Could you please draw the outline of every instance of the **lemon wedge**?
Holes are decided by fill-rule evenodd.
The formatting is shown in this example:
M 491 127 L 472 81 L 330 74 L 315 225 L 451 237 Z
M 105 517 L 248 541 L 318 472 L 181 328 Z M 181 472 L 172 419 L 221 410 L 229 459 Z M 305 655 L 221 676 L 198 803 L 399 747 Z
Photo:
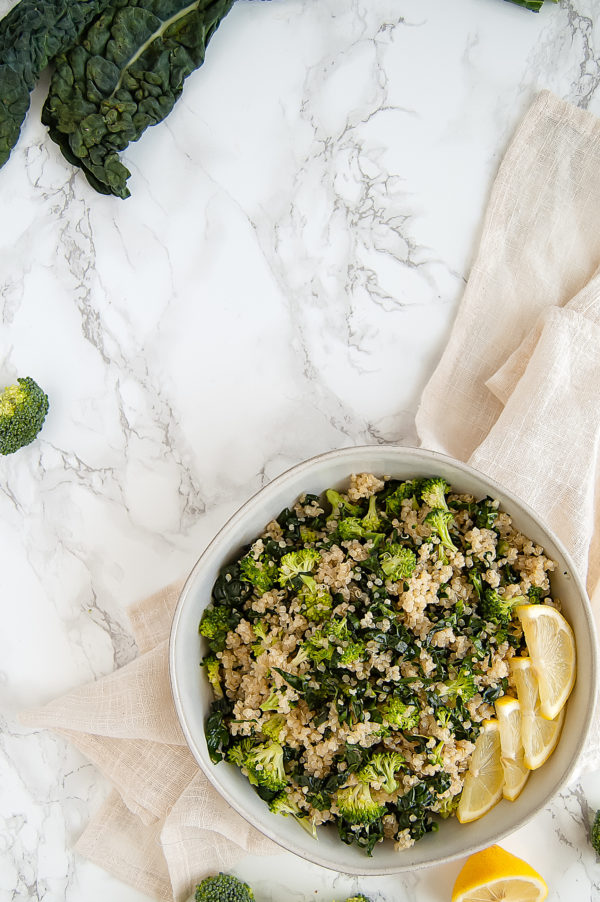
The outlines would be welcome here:
M 522 790 L 528 778 L 530 772 L 524 762 L 524 750 L 522 740 L 522 720 L 520 703 L 516 698 L 509 696 L 503 696 L 496 701 L 495 708 L 499 725 L 501 752 L 501 759 L 504 775 L 503 797 L 513 802 Z
M 564 710 L 553 720 L 549 720 L 541 715 L 538 682 L 531 659 L 527 657 L 512 658 L 511 668 L 516 686 L 522 715 L 521 735 L 524 751 L 524 763 L 526 768 L 533 770 L 541 766 L 548 758 L 555 748 L 559 738 L 564 718 Z
M 538 680 L 540 700 L 540 714 L 549 720 L 555 719 L 564 706 L 574 686 L 576 670 L 576 654 L 574 634 L 570 626 L 561 613 L 551 606 L 543 604 L 517 606 L 516 612 L 522 626 L 528 651 Z
M 542 902 L 548 894 L 548 888 L 542 877 L 527 863 L 496 845 L 494 845 L 473 855 L 466 861 L 455 882 L 452 894 L 452 902 L 524 902 Z
M 457 810 L 457 818 L 462 824 L 478 819 L 493 807 L 502 797 L 503 792 L 504 776 L 501 760 L 500 733 L 498 721 L 494 718 L 483 721 L 480 733 L 477 738 L 463 786 L 461 797 Z

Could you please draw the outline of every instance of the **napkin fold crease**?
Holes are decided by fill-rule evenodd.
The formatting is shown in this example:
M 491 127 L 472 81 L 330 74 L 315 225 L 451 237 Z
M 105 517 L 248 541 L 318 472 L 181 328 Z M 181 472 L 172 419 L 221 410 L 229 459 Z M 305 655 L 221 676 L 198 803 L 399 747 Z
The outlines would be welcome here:
M 505 154 L 491 193 L 478 252 L 447 347 L 424 392 L 415 422 L 422 445 L 465 461 L 511 489 L 531 505 L 565 543 L 587 585 L 597 619 L 600 611 L 600 537 L 598 530 L 600 500 L 600 120 L 544 91 L 537 97 Z M 205 874 L 228 869 L 244 854 L 269 854 L 279 850 L 226 804 L 198 768 L 184 741 L 171 698 L 168 670 L 168 632 L 182 582 L 164 589 L 129 610 L 140 655 L 131 664 L 38 710 L 21 715 L 26 726 L 51 729 L 67 738 L 108 777 L 115 787 L 78 842 L 75 849 L 126 882 L 160 900 L 184 900 Z M 582 766 L 600 765 L 600 730 L 596 724 Z

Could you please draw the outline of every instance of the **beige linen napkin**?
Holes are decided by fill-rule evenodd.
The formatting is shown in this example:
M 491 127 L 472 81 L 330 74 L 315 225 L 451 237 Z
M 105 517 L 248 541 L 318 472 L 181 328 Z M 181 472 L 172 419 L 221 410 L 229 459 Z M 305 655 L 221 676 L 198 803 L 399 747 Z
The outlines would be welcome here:
M 506 155 L 493 188 L 479 251 L 448 347 L 423 396 L 416 422 L 423 445 L 467 461 L 505 484 L 530 503 L 564 540 L 594 595 L 600 571 L 596 490 L 600 441 L 600 185 L 600 122 L 544 92 L 529 111 Z M 128 883 L 162 900 L 183 900 L 204 874 L 227 868 L 243 853 L 262 854 L 277 850 L 224 803 L 201 774 L 186 747 L 170 697 L 166 640 L 179 587 L 173 586 L 135 607 L 130 613 L 141 656 L 121 670 L 23 717 L 28 725 L 49 728 L 67 737 L 110 778 L 115 788 L 76 846 L 79 851 Z M 598 737 L 589 757 L 596 762 Z
M 282 850 L 252 827 L 224 801 L 200 771 L 185 742 L 172 700 L 168 666 L 168 638 L 172 617 L 183 583 L 174 584 L 129 609 L 129 613 L 140 657 L 114 673 L 74 691 L 40 709 L 21 714 L 23 724 L 50 729 L 70 740 L 112 783 L 114 788 L 75 846 L 79 852 L 130 885 L 165 902 L 187 899 L 197 882 L 208 874 L 228 869 L 245 854 L 271 854 Z
M 600 618 L 600 456 L 600 120 L 542 91 L 525 118 L 503 160 L 490 197 L 478 252 L 448 345 L 435 372 L 424 391 L 415 421 L 422 446 L 458 457 L 503 484 L 529 503 L 565 544 L 587 586 L 597 622 Z M 600 767 L 600 728 L 597 720 L 582 762 L 583 769 Z

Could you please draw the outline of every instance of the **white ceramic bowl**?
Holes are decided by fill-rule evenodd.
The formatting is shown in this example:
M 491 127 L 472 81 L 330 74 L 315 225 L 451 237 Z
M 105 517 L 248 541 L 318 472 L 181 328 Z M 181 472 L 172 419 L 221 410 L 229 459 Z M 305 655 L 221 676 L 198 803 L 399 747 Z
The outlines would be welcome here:
M 597 679 L 597 658 L 594 625 L 585 590 L 562 544 L 521 500 L 468 466 L 433 452 L 401 447 L 366 446 L 326 453 L 293 467 L 258 492 L 223 527 L 199 559 L 184 586 L 173 621 L 170 643 L 170 667 L 173 695 L 180 722 L 191 751 L 211 783 L 236 811 L 272 840 L 305 859 L 345 873 L 366 875 L 396 873 L 461 857 L 501 840 L 544 808 L 572 776 L 592 719 Z M 221 567 L 236 558 L 243 546 L 254 540 L 272 518 L 304 492 L 319 494 L 328 487 L 342 488 L 351 473 L 367 472 L 399 478 L 441 475 L 457 490 L 497 498 L 520 530 L 542 546 L 558 565 L 552 579 L 553 592 L 562 602 L 564 613 L 574 630 L 577 643 L 577 681 L 567 706 L 565 725 L 557 749 L 543 767 L 533 773 L 516 802 L 503 801 L 480 820 L 463 826 L 454 818 L 441 824 L 439 832 L 427 835 L 408 850 L 396 852 L 389 841 L 376 846 L 371 859 L 361 849 L 341 843 L 335 827 L 319 827 L 319 838 L 316 842 L 290 818 L 273 815 L 234 765 L 224 762 L 211 764 L 204 736 L 204 722 L 212 696 L 199 666 L 203 653 L 197 627 L 203 610 L 210 601 L 212 587 Z

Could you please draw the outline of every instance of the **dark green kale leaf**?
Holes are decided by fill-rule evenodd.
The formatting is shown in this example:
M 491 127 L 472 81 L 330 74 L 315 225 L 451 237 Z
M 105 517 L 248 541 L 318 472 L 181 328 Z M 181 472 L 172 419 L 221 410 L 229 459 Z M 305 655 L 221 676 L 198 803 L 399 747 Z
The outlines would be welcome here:
M 367 855 L 371 857 L 373 852 L 374 846 L 384 838 L 384 831 L 382 817 L 365 824 L 356 824 L 350 823 L 340 817 L 337 822 L 338 832 L 341 840 L 346 844 L 350 845 L 355 844 L 364 849 Z
M 240 568 L 239 561 L 222 568 L 216 581 L 213 588 L 212 599 L 215 604 L 221 606 L 228 606 L 233 609 L 241 610 L 244 603 L 252 593 L 252 585 L 242 579 L 242 573 Z
M 171 110 L 182 91 L 184 79 L 203 63 L 207 44 L 223 18 L 233 8 L 233 0 L 114 0 L 112 5 L 95 20 L 81 41 L 69 51 L 56 56 L 56 66 L 42 114 L 42 120 L 68 160 L 81 168 L 92 186 L 99 192 L 124 198 L 130 195 L 126 182 L 130 174 L 118 157 L 130 142 L 138 140 L 146 128 L 163 120 Z
M 207 718 L 205 724 L 205 736 L 210 758 L 213 763 L 217 763 L 223 759 L 224 753 L 230 744 L 231 740 L 226 720 L 227 716 L 231 714 L 231 704 L 226 698 L 213 701 Z
M 73 45 L 95 16 L 107 6 L 110 0 L 46 0 L 42 3 L 37 0 L 22 0 L 0 21 L 0 166 L 4 165 L 17 141 L 22 123 L 29 107 L 30 95 L 42 71 L 54 56 L 65 51 Z
M 539 12 L 542 7 L 544 0 L 509 0 L 507 1 L 517 5 L 534 12 Z M 552 0 L 552 2 L 558 2 L 558 0 Z

